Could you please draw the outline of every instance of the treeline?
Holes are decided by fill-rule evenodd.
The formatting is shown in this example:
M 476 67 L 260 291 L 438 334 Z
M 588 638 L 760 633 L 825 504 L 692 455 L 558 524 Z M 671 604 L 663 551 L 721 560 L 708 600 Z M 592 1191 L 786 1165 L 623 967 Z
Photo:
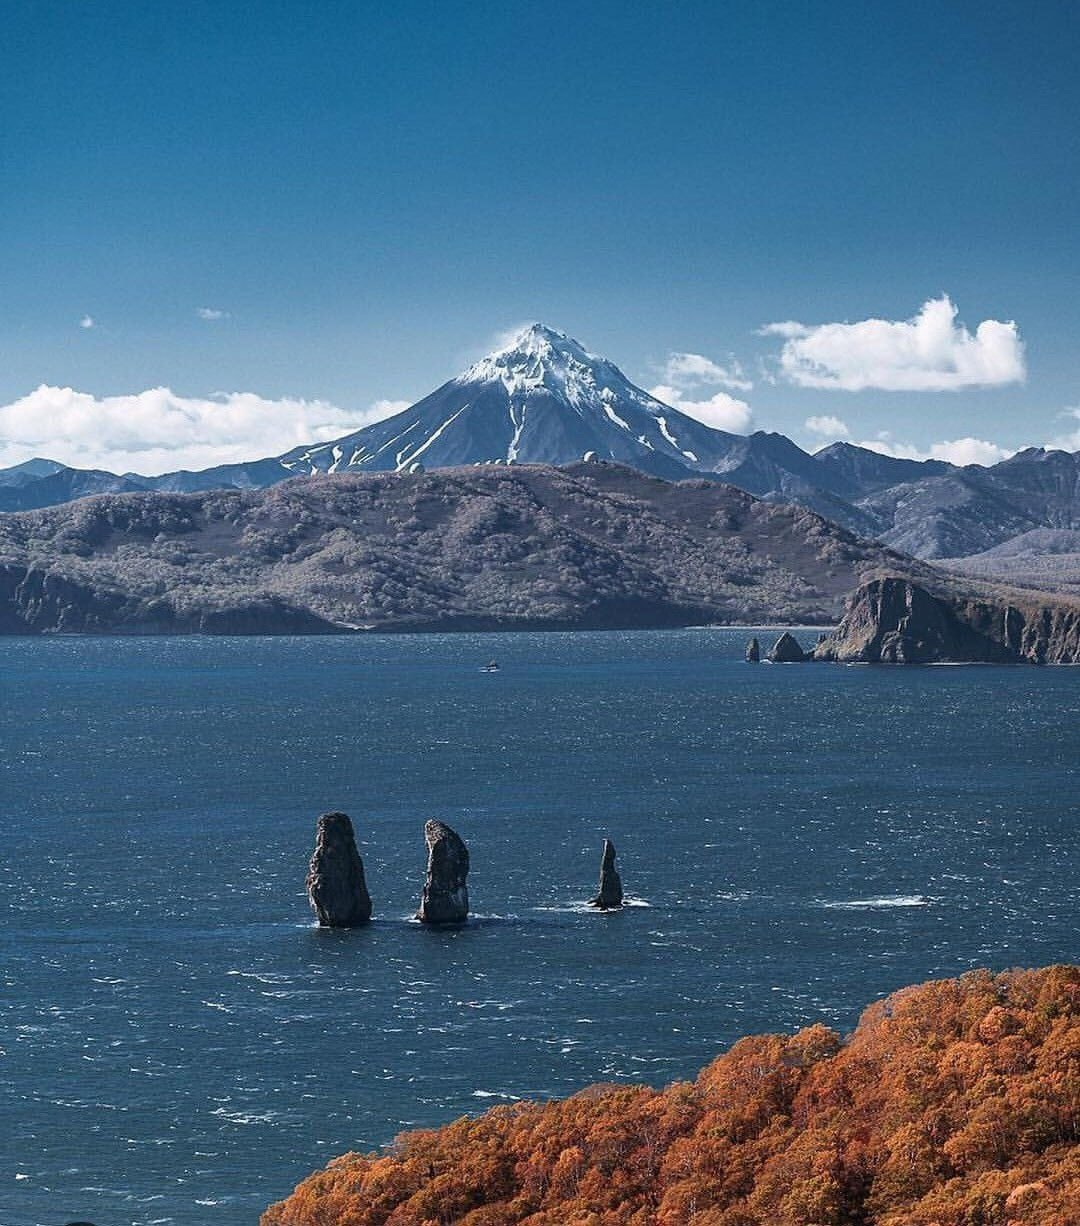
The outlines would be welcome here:
M 1057 967 L 997 975 L 981 972 L 905 990 L 869 1008 L 849 1040 L 818 1024 L 791 1036 L 767 1035 L 743 1039 L 690 1082 L 659 1090 L 600 1085 L 561 1102 L 504 1106 L 443 1128 L 405 1134 L 387 1155 L 347 1155 L 302 1183 L 290 1198 L 265 1212 L 261 1226 L 649 1226 L 1075 1226 L 1080 1220 L 1080 967 Z

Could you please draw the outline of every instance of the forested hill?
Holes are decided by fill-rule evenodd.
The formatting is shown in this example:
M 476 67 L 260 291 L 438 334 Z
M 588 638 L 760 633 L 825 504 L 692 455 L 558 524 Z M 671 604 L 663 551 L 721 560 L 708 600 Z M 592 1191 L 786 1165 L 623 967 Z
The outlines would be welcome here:
M 839 619 L 845 596 L 872 574 L 884 572 L 941 581 L 928 565 L 859 538 L 805 508 L 762 501 L 729 486 L 698 479 L 672 483 L 617 465 L 590 462 L 561 469 L 540 466 L 474 467 L 407 474 L 337 474 L 296 479 L 264 490 L 106 494 L 51 508 L 0 516 L 0 633 L 304 633 L 367 629 L 626 627 L 748 622 L 825 624 Z
M 979 972 L 902 991 L 869 1008 L 848 1041 L 820 1024 L 791 1035 L 767 1035 L 743 1039 L 691 1081 L 657 1091 L 643 1087 L 599 1086 L 560 1102 L 499 1107 L 474 1120 L 462 1119 L 442 1129 L 406 1134 L 388 1156 L 347 1155 L 301 1184 L 290 1198 L 265 1212 L 261 1226 L 663 1226 L 1076 1226 L 1080 1217 L 1080 967 L 1058 967 L 997 975 Z

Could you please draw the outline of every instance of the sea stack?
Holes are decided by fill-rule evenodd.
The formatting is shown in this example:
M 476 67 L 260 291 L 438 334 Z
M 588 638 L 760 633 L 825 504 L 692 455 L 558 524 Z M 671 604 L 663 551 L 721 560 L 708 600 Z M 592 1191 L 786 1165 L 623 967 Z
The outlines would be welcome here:
M 317 823 L 315 847 L 306 882 L 309 900 L 321 926 L 336 928 L 356 927 L 369 921 L 372 913 L 372 903 L 366 887 L 363 864 L 356 845 L 353 827 L 350 818 L 342 812 L 331 812 L 320 816 Z
M 760 663 L 760 648 L 758 638 L 752 637 L 749 642 L 746 649 L 745 656 L 746 661 L 752 663 Z
M 789 633 L 785 631 L 777 640 L 769 654 L 769 659 L 775 663 L 804 662 L 808 657 L 795 638 Z
M 425 825 L 424 832 L 428 853 L 426 877 L 416 918 L 424 923 L 436 925 L 462 923 L 467 919 L 469 908 L 466 880 L 469 869 L 469 854 L 463 839 L 446 824 L 436 820 L 429 820 Z
M 591 900 L 589 905 L 602 910 L 616 909 L 622 906 L 623 896 L 621 879 L 615 867 L 616 849 L 611 839 L 605 839 L 604 842 L 600 874 L 599 891 L 596 897 Z

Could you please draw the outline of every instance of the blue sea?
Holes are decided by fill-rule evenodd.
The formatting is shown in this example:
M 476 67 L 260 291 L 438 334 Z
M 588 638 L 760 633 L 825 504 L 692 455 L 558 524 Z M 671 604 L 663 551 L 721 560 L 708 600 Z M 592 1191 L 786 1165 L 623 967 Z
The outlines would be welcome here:
M 339 1152 L 380 1148 L 405 1128 L 433 1125 L 523 1097 L 561 1096 L 598 1081 L 665 1083 L 690 1076 L 744 1032 L 793 1029 L 820 1020 L 850 1031 L 864 1005 L 905 984 L 964 971 L 1077 960 L 1080 670 L 745 665 L 746 632 L 704 629 L 660 632 L 266 639 L 0 639 L 0 1226 L 53 1226 L 80 1217 L 104 1226 L 241 1226 Z M 317 814 L 336 807 L 353 817 L 377 917 L 365 930 L 329 933 L 314 928 L 303 888 Z M 469 842 L 474 920 L 458 931 L 429 931 L 411 921 L 424 871 L 423 823 L 442 818 Z M 632 905 L 613 915 L 589 912 L 604 836 L 612 837 Z

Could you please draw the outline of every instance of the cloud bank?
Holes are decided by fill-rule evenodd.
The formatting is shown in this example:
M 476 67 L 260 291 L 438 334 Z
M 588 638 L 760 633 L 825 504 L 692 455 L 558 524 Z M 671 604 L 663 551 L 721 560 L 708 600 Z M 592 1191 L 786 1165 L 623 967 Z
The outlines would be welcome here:
M 851 430 L 842 419 L 831 415 L 809 416 L 805 421 L 804 426 L 810 432 L 824 438 L 840 439 L 850 437 Z
M 896 458 L 924 461 L 930 459 L 941 460 L 954 465 L 962 466 L 972 464 L 990 466 L 1015 454 L 1015 449 L 1006 449 L 992 442 L 972 437 L 934 443 L 927 449 L 921 449 L 913 445 L 895 442 L 890 436 L 881 436 L 875 439 L 857 443 L 860 447 Z
M 740 390 L 750 390 L 754 384 L 745 379 L 737 362 L 724 366 L 703 355 L 686 352 L 672 352 L 668 357 L 663 368 L 663 382 L 649 389 L 650 395 L 708 426 L 734 433 L 747 433 L 753 424 L 752 410 L 746 402 L 722 390 L 712 391 L 717 386 Z
M 957 318 L 958 310 L 947 295 L 926 301 L 916 316 L 904 321 L 869 319 L 854 323 L 833 323 L 811 326 L 792 321 L 769 324 L 760 333 L 785 338 L 779 359 L 781 374 L 796 386 L 856 392 L 871 389 L 894 391 L 950 391 L 979 386 L 998 386 L 1022 382 L 1026 375 L 1024 348 L 1015 323 L 984 319 L 972 334 Z
M 703 355 L 687 352 L 672 352 L 668 357 L 662 370 L 665 383 L 673 385 L 717 384 L 736 390 L 749 391 L 753 386 L 752 382 L 746 379 L 739 364 L 733 360 L 730 366 L 724 366 Z
M 752 411 L 747 403 L 724 392 L 718 392 L 705 399 L 687 399 L 679 389 L 665 385 L 657 385 L 650 389 L 650 396 L 713 428 L 739 434 L 748 433 L 753 423 Z
M 1048 445 L 1053 448 L 1074 452 L 1080 451 L 1080 407 L 1072 407 L 1063 411 L 1061 416 L 1072 419 L 1075 426 L 1071 431 L 1065 434 L 1056 436 Z
M 41 455 L 77 467 L 154 475 L 179 469 L 198 469 L 279 454 L 299 444 L 326 442 L 407 407 L 406 401 L 379 400 L 365 411 L 346 410 L 322 400 L 267 399 L 252 393 L 227 393 L 204 398 L 183 397 L 163 386 L 135 394 L 100 398 L 73 389 L 42 385 L 25 397 L 0 407 L 0 467 L 10 466 Z

